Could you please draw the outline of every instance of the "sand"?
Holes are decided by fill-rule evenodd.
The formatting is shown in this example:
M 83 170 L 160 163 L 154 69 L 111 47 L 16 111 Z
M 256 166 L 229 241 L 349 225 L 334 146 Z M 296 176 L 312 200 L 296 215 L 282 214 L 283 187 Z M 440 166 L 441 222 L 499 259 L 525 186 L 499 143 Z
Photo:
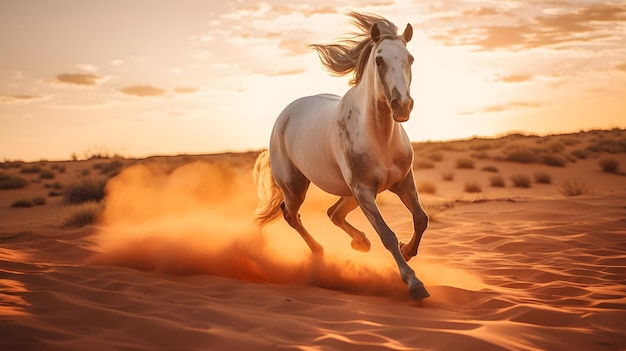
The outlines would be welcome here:
M 45 205 L 28 208 L 9 207 L 17 199 L 47 194 L 46 182 L 66 183 L 84 176 L 86 168 L 96 177 L 94 165 L 102 160 L 34 163 L 43 167 L 61 163 L 66 170 L 49 181 L 21 173 L 32 183 L 24 189 L 0 190 L 0 350 L 450 350 L 626 350 L 626 176 L 602 172 L 597 161 L 611 156 L 626 166 L 626 153 L 596 152 L 561 167 L 496 160 L 508 143 L 544 146 L 561 138 L 516 138 L 493 141 L 487 157 L 474 155 L 485 141 L 416 145 L 416 149 L 439 150 L 444 157 L 431 168 L 416 170 L 417 182 L 432 181 L 437 191 L 420 195 L 432 218 L 417 256 L 409 262 L 430 291 L 430 299 L 411 301 L 391 259 L 360 212 L 356 211 L 347 218 L 367 233 L 374 247 L 366 254 L 351 250 L 349 237 L 325 218 L 325 210 L 335 199 L 313 188 L 301 213 L 304 223 L 327 250 L 323 259 L 311 258 L 303 241 L 282 221 L 260 232 L 250 223 L 257 196 L 249 175 L 256 153 L 197 156 L 162 157 L 126 161 L 122 172 L 108 181 L 104 211 L 96 224 L 80 227 L 62 227 L 69 208 L 60 197 L 48 197 Z M 402 241 L 410 238 L 412 225 L 409 214 L 393 196 L 383 194 L 378 200 L 384 216 Z M 531 176 L 539 171 L 551 174 L 551 184 L 534 184 L 529 188 L 513 188 L 508 177 L 522 172 Z M 572 178 L 591 187 L 583 196 L 566 196 L 561 191 L 562 183 Z M 598 134 L 588 133 L 573 136 L 580 141 L 557 151 L 562 155 L 591 144 Z M 467 157 L 476 161 L 474 169 L 455 169 L 456 159 Z M 508 181 L 505 188 L 490 187 L 488 178 L 496 173 Z M 481 193 L 464 193 L 465 182 L 480 182 Z M 440 174 L 453 171 L 454 181 L 444 181 Z M 498 173 L 481 171 L 486 164 L 498 167 Z M 1 172 L 20 175 L 18 167 Z

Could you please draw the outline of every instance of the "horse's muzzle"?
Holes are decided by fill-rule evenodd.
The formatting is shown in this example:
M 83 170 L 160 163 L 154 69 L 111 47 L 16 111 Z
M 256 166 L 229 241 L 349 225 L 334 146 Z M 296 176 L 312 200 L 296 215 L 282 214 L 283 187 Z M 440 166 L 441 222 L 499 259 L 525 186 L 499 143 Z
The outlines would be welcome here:
M 405 99 L 395 99 L 391 101 L 391 106 L 393 113 L 393 117 L 396 122 L 406 122 L 409 118 L 414 104 L 414 100 L 409 97 Z

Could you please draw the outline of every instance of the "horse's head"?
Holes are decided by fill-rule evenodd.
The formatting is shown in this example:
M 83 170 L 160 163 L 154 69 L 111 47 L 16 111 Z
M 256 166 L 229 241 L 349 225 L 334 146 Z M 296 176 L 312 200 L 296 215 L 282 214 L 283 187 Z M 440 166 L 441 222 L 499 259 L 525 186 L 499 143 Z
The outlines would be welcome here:
M 377 73 L 376 85 L 378 89 L 382 89 L 387 102 L 391 108 L 394 120 L 397 122 L 404 122 L 408 120 L 413 107 L 413 100 L 410 95 L 411 71 L 411 65 L 414 59 L 407 49 L 406 44 L 412 38 L 413 30 L 409 23 L 401 37 L 396 38 L 382 37 L 379 29 L 378 24 L 374 24 L 371 29 L 370 35 L 375 44 L 374 51 L 372 55 L 374 60 Z

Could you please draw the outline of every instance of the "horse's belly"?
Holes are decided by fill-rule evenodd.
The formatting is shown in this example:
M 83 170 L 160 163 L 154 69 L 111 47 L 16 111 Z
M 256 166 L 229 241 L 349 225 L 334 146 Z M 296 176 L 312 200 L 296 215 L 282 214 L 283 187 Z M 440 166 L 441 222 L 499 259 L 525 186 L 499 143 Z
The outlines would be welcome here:
M 317 174 L 307 175 L 307 178 L 314 184 L 322 190 L 328 193 L 339 196 L 352 196 L 352 192 L 340 173 L 337 175 L 331 175 L 327 173 L 322 175 Z

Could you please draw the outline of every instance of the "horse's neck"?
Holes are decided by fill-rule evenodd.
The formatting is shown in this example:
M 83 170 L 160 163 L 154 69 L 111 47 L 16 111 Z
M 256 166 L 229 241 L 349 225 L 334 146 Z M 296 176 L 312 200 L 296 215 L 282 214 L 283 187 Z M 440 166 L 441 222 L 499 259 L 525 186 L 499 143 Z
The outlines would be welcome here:
M 367 133 L 376 138 L 381 145 L 389 144 L 396 135 L 396 123 L 393 119 L 392 111 L 384 96 L 378 95 L 375 92 L 373 73 L 371 69 L 365 73 L 362 80 L 357 86 L 353 88 L 355 96 L 354 103 L 359 104 L 359 108 L 362 112 L 361 117 L 361 126 Z

